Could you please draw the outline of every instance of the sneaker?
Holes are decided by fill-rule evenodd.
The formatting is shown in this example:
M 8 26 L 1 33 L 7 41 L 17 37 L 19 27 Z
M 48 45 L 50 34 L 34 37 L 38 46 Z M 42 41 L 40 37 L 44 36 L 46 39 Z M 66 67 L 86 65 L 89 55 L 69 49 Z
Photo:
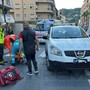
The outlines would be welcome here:
M 0 65 L 5 65 L 4 61 L 2 61 L 1 60 Z
M 38 74 L 38 71 L 35 71 L 35 74 Z
M 32 76 L 33 75 L 32 72 L 27 72 L 27 76 L 28 75 Z
M 4 63 L 8 63 L 8 61 L 4 61 Z

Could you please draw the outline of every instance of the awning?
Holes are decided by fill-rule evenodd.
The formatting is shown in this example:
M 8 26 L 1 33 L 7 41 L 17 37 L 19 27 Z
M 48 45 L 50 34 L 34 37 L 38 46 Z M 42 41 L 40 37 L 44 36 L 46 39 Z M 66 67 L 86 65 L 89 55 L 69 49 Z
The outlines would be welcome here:
M 8 14 L 5 15 L 6 21 L 6 23 L 14 23 L 15 21 L 13 17 L 14 16 L 12 16 Z M 0 14 L 0 22 L 4 22 L 4 15 L 2 14 Z

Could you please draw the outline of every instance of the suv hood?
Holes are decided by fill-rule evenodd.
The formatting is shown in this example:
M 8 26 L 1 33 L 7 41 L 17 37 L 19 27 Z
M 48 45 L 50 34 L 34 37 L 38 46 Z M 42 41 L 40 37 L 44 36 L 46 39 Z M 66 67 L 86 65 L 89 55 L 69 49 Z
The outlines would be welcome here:
M 53 45 L 61 50 L 90 50 L 90 38 L 76 38 L 74 39 L 51 39 L 51 45 Z

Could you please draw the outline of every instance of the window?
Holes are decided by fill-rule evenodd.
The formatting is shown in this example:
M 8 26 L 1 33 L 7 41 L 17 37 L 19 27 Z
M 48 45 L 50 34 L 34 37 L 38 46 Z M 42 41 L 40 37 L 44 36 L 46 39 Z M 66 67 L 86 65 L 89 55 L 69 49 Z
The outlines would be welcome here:
M 10 0 L 4 0 L 6 1 L 5 4 L 10 6 Z
M 20 19 L 20 14 L 16 14 L 16 19 Z
M 35 5 L 34 4 L 30 4 L 30 9 L 34 9 Z
M 87 35 L 81 28 L 77 27 L 53 27 L 52 36 L 52 38 L 86 38 L 87 36 Z
M 26 18 L 26 14 L 24 14 L 24 18 Z
M 16 3 L 15 6 L 16 9 L 19 9 L 20 8 L 20 4 Z
M 24 4 L 23 8 L 26 9 L 26 4 Z
M 35 14 L 30 14 L 30 18 L 35 18 Z

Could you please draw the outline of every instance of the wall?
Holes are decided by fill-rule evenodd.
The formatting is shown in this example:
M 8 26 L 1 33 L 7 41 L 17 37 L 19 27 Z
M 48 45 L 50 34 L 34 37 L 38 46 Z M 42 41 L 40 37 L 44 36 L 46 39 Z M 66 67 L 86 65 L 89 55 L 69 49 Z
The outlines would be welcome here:
M 13 30 L 16 35 L 18 35 L 23 29 L 23 24 L 21 23 L 16 23 L 12 25 Z

